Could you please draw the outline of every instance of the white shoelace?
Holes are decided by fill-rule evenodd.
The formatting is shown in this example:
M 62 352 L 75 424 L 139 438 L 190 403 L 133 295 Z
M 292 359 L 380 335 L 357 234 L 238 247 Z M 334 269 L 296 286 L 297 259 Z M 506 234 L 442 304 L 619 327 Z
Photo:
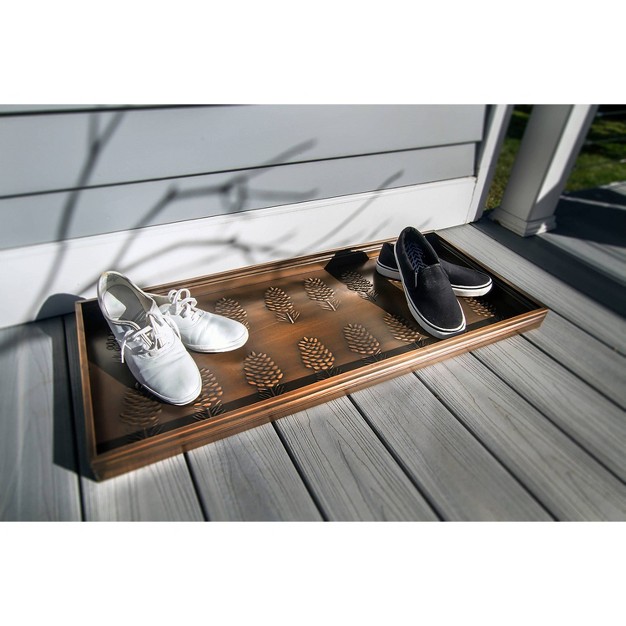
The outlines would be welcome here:
M 201 312 L 196 308 L 197 302 L 196 298 L 191 297 L 189 289 L 184 288 L 177 290 L 172 290 L 168 293 L 168 297 L 174 308 L 174 315 L 181 315 L 181 317 L 190 317 L 193 321 Z
M 180 339 L 180 332 L 174 323 L 168 317 L 157 317 L 154 313 L 148 312 L 147 315 L 148 324 L 144 327 L 138 330 L 128 330 L 124 335 L 121 346 L 121 362 L 124 363 L 125 359 L 124 355 L 128 342 L 139 340 L 143 341 L 148 352 L 152 350 L 158 350 L 165 344 L 166 338 L 164 332 L 165 324 L 173 329 Z

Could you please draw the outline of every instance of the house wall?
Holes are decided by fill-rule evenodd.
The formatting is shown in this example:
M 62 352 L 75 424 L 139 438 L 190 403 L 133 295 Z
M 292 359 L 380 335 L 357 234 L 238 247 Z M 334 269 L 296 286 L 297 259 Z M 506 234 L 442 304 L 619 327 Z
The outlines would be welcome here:
M 423 229 L 440 228 L 468 221 L 480 147 L 485 134 L 486 107 L 481 105 L 421 106 L 328 105 L 324 106 L 286 105 L 276 106 L 128 107 L 0 107 L 0 255 L 2 287 L 19 292 L 21 305 L 0 307 L 0 327 L 58 313 L 77 297 L 92 297 L 99 272 L 109 268 L 124 271 L 139 284 L 153 284 L 395 235 L 407 223 Z

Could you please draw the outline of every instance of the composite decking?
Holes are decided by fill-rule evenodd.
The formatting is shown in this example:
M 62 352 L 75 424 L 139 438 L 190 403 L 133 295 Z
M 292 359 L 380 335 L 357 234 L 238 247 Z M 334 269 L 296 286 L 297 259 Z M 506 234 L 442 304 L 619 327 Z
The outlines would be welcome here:
M 497 240 L 500 226 L 480 223 L 439 231 L 440 235 L 543 302 L 551 310 L 541 327 L 135 471 L 98 483 L 85 476 L 81 404 L 74 317 L 69 315 L 0 330 L 0 520 L 211 520 L 309 520 L 626 520 L 626 322 L 622 316 L 578 287 Z M 622 249 L 611 241 L 611 248 L 588 247 L 596 264 L 610 258 L 613 268 Z M 623 278 L 614 273 L 616 301 L 623 296 Z

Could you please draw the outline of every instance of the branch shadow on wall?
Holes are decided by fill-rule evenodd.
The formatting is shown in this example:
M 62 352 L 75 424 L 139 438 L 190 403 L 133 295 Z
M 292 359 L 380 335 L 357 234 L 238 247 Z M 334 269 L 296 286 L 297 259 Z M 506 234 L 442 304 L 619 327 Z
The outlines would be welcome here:
M 60 244 L 52 263 L 47 269 L 43 286 L 33 301 L 37 303 L 46 298 L 31 314 L 40 329 L 51 337 L 53 369 L 65 363 L 74 374 L 70 382 L 76 393 L 80 391 L 80 380 L 76 380 L 76 370 L 67 362 L 78 357 L 71 349 L 72 337 L 63 335 L 65 341 L 59 339 L 58 329 L 51 333 L 47 318 L 73 312 L 75 303 L 83 298 L 78 295 L 94 287 L 102 271 L 123 265 L 126 273 L 149 262 L 154 255 L 146 255 L 128 264 L 126 260 L 142 228 L 167 215 L 168 210 L 174 202 L 185 199 L 218 196 L 226 213 L 237 213 L 243 221 L 252 216 L 244 209 L 251 198 L 261 198 L 278 204 L 309 200 L 316 189 L 297 192 L 282 189 L 264 190 L 254 189 L 255 178 L 266 171 L 313 148 L 316 142 L 311 140 L 296 145 L 255 169 L 233 175 L 223 184 L 184 190 L 173 186 L 136 222 L 113 260 L 107 262 L 107 267 L 99 267 L 94 263 L 93 278 L 76 289 L 77 293 L 56 293 L 46 296 L 67 259 L 68 240 L 72 238 L 72 229 L 81 192 L 89 188 L 98 162 L 122 122 L 125 111 L 114 113 L 104 125 L 99 113 L 92 114 L 89 127 L 89 143 L 85 159 L 74 188 L 64 206 L 55 235 Z M 250 264 L 256 262 L 255 255 L 278 258 L 293 254 L 293 249 L 286 245 L 297 233 L 293 230 L 276 235 L 270 241 L 244 242 L 237 236 L 216 237 L 210 240 L 202 238 L 184 243 L 186 248 L 196 245 L 212 251 L 198 259 L 199 264 L 206 263 L 221 254 L 220 248 L 237 249 Z M 69 415 L 73 411 L 68 405 L 69 390 L 64 379 L 56 377 L 54 384 L 54 463 L 77 472 L 77 459 L 73 451 L 77 445 L 77 457 L 85 460 L 84 443 L 79 436 L 71 446 L 72 433 L 68 433 Z M 345 241 L 353 240 L 354 229 L 361 215 L 377 199 L 375 193 L 354 209 L 348 217 L 337 226 L 329 225 L 327 234 L 308 246 L 308 250 L 322 246 L 326 240 L 340 231 L 346 231 Z M 403 174 L 399 171 L 385 178 L 374 190 L 380 192 L 391 187 Z M 362 229 L 371 240 L 388 220 L 382 217 L 380 223 L 372 229 Z M 0 350 L 8 350 L 14 347 L 14 335 L 8 335 L 0 344 Z M 178 243 L 158 252 L 163 253 L 182 248 Z M 69 321 L 65 333 L 75 333 L 75 329 Z M 81 473 L 88 476 L 87 470 L 83 467 Z M 74 414 L 74 420 L 79 420 L 79 414 Z M 75 432 L 80 429 L 74 423 Z

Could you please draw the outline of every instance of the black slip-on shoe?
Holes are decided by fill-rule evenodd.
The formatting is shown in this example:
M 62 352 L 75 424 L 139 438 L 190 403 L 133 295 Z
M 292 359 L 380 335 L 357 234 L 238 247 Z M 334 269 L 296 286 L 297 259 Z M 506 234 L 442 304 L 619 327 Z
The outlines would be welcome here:
M 453 291 L 447 275 L 439 261 L 438 256 L 430 244 L 421 233 L 414 228 L 408 226 L 400 234 L 394 248 L 394 255 L 409 308 L 414 318 L 423 329 L 437 338 L 446 338 L 464 331 L 466 323 L 462 309 Z
M 439 262 L 448 276 L 455 295 L 465 297 L 476 297 L 484 295 L 489 292 L 492 287 L 492 279 L 486 274 L 480 271 L 458 265 L 440 259 Z M 376 265 L 376 271 L 386 277 L 396 280 L 400 280 L 400 274 L 395 258 L 393 245 L 389 243 L 384 243 L 381 249 Z

